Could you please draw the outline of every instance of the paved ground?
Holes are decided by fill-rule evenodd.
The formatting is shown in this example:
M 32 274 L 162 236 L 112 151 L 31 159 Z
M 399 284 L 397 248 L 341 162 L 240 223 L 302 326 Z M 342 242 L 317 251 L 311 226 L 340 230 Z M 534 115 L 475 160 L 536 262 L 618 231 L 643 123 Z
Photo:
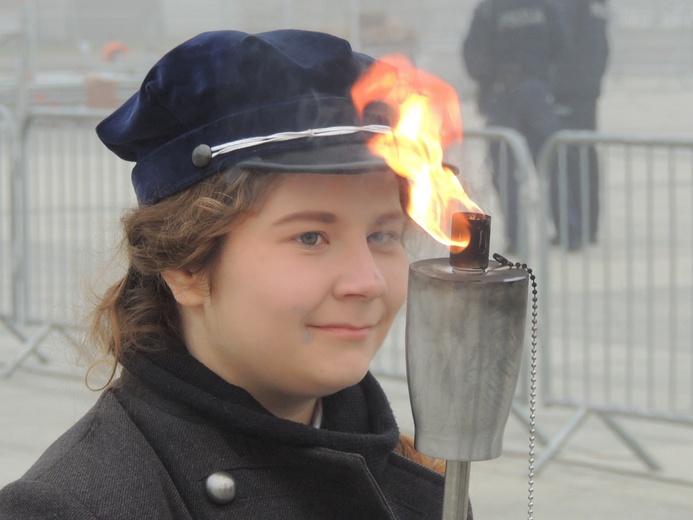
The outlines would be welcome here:
M 631 452 L 594 416 L 585 422 L 558 457 L 544 467 L 535 480 L 535 518 L 568 520 L 589 518 L 643 520 L 648 519 L 689 520 L 693 513 L 693 428 L 674 425 L 630 420 L 622 424 L 647 447 L 663 468 L 657 472 L 647 471 Z M 51 340 L 42 350 L 50 359 L 49 365 L 42 365 L 34 356 L 27 358 L 25 367 L 0 380 L 0 486 L 18 478 L 53 440 L 85 412 L 96 399 L 97 394 L 86 389 L 80 373 L 71 368 L 75 356 L 74 347 Z M 504 454 L 497 460 L 473 463 L 470 494 L 478 520 L 527 518 L 527 443 L 528 435 L 524 422 L 512 415 L 506 429 Z M 402 429 L 409 432 L 413 430 L 406 385 L 403 381 L 381 378 Z M 539 408 L 538 426 L 550 436 L 558 432 L 571 417 L 573 411 Z M 15 355 L 20 344 L 4 330 L 0 330 L 0 359 L 5 363 Z M 68 377 L 40 374 L 33 370 L 47 367 L 61 370 Z M 543 448 L 539 444 L 536 455 L 540 456 Z

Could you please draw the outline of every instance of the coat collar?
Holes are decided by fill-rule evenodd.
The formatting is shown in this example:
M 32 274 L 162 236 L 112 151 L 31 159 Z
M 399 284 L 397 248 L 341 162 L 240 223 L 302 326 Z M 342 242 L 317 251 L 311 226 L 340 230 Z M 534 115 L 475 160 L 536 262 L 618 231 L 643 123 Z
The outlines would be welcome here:
M 271 441 L 303 448 L 323 448 L 361 454 L 373 472 L 384 466 L 390 453 L 397 445 L 399 433 L 390 405 L 381 387 L 370 373 L 358 384 L 323 398 L 323 421 L 320 429 L 279 418 L 270 413 L 246 391 L 225 381 L 190 355 L 182 348 L 146 353 L 131 354 L 123 360 L 124 370 L 119 387 L 142 385 L 154 393 L 160 402 L 184 407 L 187 413 L 201 416 L 222 430 L 261 438 Z

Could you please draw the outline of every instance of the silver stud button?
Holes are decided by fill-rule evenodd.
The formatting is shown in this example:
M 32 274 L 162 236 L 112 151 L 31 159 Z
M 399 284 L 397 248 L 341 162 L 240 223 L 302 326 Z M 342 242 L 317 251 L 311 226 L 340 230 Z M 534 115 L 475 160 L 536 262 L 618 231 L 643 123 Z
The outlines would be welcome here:
M 208 476 L 205 483 L 205 488 L 208 496 L 211 501 L 217 504 L 226 504 L 234 500 L 236 496 L 237 490 L 236 482 L 230 474 L 223 471 L 219 471 Z
M 205 167 L 209 165 L 212 159 L 212 153 L 211 149 L 208 145 L 204 144 L 200 144 L 193 150 L 192 155 L 192 161 L 194 165 L 199 168 Z

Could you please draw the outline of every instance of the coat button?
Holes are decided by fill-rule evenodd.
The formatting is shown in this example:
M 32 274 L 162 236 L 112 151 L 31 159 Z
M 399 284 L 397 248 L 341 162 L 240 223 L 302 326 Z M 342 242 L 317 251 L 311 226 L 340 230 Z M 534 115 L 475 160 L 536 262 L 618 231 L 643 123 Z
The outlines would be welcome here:
M 211 501 L 217 504 L 227 504 L 235 499 L 237 491 L 236 483 L 232 476 L 226 472 L 220 471 L 208 476 L 205 483 L 205 488 L 208 496 Z

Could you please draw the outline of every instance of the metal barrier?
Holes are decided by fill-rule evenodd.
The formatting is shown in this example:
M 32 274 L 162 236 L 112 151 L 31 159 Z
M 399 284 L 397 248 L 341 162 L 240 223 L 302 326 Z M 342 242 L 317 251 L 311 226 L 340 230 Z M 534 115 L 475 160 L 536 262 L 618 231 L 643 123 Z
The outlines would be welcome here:
M 541 395 L 545 404 L 574 407 L 576 414 L 548 444 L 534 465 L 537 472 L 554 457 L 590 415 L 598 416 L 651 469 L 658 463 L 615 419 L 624 415 L 693 425 L 693 139 L 637 138 L 585 132 L 560 131 L 545 144 L 538 162 L 539 186 L 524 138 L 511 129 L 490 128 L 467 131 L 461 148 L 451 151 L 450 162 L 459 166 L 472 200 L 481 201 L 490 215 L 502 216 L 502 205 L 490 181 L 487 145 L 497 143 L 502 174 L 516 175 L 521 187 L 519 258 L 536 268 L 540 292 Z M 2 242 L 0 276 L 0 317 L 24 343 L 15 359 L 0 368 L 0 377 L 11 374 L 32 353 L 40 357 L 41 343 L 51 331 L 65 332 L 79 324 L 85 310 L 83 295 L 119 276 L 118 268 L 104 271 L 119 240 L 119 215 L 136 201 L 130 185 L 130 166 L 110 153 L 97 139 L 93 127 L 106 114 L 99 111 L 69 110 L 34 110 L 23 124 L 20 142 L 10 115 L 0 109 L 0 238 Z M 572 184 L 580 191 L 580 249 L 569 250 L 567 241 L 552 249 L 549 244 L 552 227 L 549 208 L 552 176 L 558 182 L 554 193 L 566 201 Z M 400 314 L 371 368 L 381 375 L 405 378 L 404 313 Z M 596 243 L 590 243 L 589 163 L 593 146 L 599 158 L 600 218 Z M 412 252 L 412 259 L 446 255 L 446 249 L 423 237 L 421 248 Z M 502 218 L 494 218 L 491 250 L 502 251 Z M 565 203 L 559 205 L 557 229 L 567 232 Z M 38 325 L 38 333 L 21 337 L 16 325 Z
M 660 77 L 679 78 L 684 81 L 689 81 L 693 72 L 693 18 L 690 14 L 690 3 L 677 0 L 610 0 L 609 5 L 610 16 L 609 26 L 611 53 L 609 68 L 609 74 L 617 79 L 638 76 L 655 78 Z
M 535 250 L 536 237 L 527 223 L 535 221 L 537 192 L 536 173 L 531 155 L 524 139 L 517 131 L 508 128 L 490 127 L 478 130 L 466 129 L 462 146 L 450 151 L 449 161 L 459 167 L 466 191 L 470 194 L 470 198 L 481 205 L 483 210 L 492 215 L 491 251 L 504 252 L 504 235 L 503 208 L 508 206 L 502 199 L 508 194 L 497 194 L 491 180 L 491 168 L 488 151 L 489 144 L 498 144 L 499 176 L 515 175 L 520 188 L 518 258 L 531 262 L 531 252 Z M 378 374 L 401 379 L 406 378 L 405 354 L 405 309 L 403 309 L 394 322 L 391 330 L 372 365 L 372 370 Z M 448 254 L 447 249 L 421 233 L 421 237 L 414 237 L 414 244 L 410 251 L 411 261 L 423 258 L 442 257 Z
M 13 312 L 14 308 L 13 271 L 14 240 L 15 230 L 13 226 L 16 221 L 14 217 L 13 188 L 13 169 L 17 152 L 16 141 L 17 134 L 14 119 L 10 111 L 6 107 L 0 106 L 0 321 L 8 326 L 14 321 Z
M 605 135 L 591 132 L 561 131 L 546 142 L 537 164 L 542 190 L 542 216 L 535 225 L 541 234 L 538 271 L 541 294 L 540 343 L 543 347 L 541 394 L 546 405 L 572 406 L 577 412 L 536 461 L 536 471 L 553 458 L 590 415 L 598 417 L 652 470 L 659 466 L 646 449 L 617 422 L 617 415 L 693 424 L 693 139 L 641 138 Z M 570 251 L 566 240 L 552 248 L 548 243 L 552 227 L 567 231 L 567 199 L 575 194 L 581 215 L 578 244 Z M 591 241 L 589 215 L 595 208 L 589 197 L 591 148 L 597 153 L 599 177 L 599 210 L 598 233 Z M 558 225 L 550 224 L 551 177 L 556 181 L 560 208 Z
M 78 325 L 87 308 L 84 297 L 95 283 L 105 284 L 107 280 L 97 280 L 98 271 L 117 242 L 119 216 L 123 209 L 135 203 L 130 184 L 129 165 L 114 156 L 95 138 L 94 125 L 107 114 L 100 111 L 35 109 L 28 114 L 21 132 L 22 153 L 14 185 L 17 202 L 14 213 L 19 224 L 12 249 L 16 251 L 12 283 L 12 312 L 19 323 L 37 326 L 39 331 L 22 339 L 24 345 L 13 361 L 0 368 L 0 376 L 11 374 L 31 354 L 40 354 L 40 347 L 46 336 L 55 330 L 65 334 Z M 502 218 L 501 204 L 490 184 L 486 145 L 493 142 L 500 144 L 499 155 L 502 175 L 508 175 L 511 163 L 515 165 L 513 172 L 524 187 L 535 174 L 523 137 L 513 130 L 496 128 L 468 132 L 462 149 L 451 151 L 451 160 L 463 170 L 467 190 L 478 200 L 486 200 L 499 211 L 488 211 Z M 382 374 L 405 377 L 403 347 L 404 318 L 401 314 L 374 364 L 374 370 Z M 528 213 L 522 211 L 520 254 L 527 255 L 530 250 L 527 231 Z M 495 237 L 492 242 L 502 243 L 503 218 L 494 220 Z M 423 238 L 421 250 L 435 250 L 435 245 Z M 527 198 L 531 190 L 523 189 L 521 196 Z M 520 204 L 525 209 L 532 204 Z
M 96 136 L 94 126 L 107 114 L 101 110 L 33 110 L 26 116 L 21 135 L 22 149 L 15 189 L 21 196 L 17 201 L 21 226 L 14 247 L 18 254 L 15 260 L 14 273 L 15 314 L 18 323 L 25 326 L 37 326 L 39 331 L 27 338 L 15 359 L 0 370 L 0 375 L 8 375 L 19 366 L 29 354 L 38 353 L 41 343 L 50 332 L 57 331 L 71 339 L 70 330 L 79 325 L 87 307 L 89 294 L 112 281 L 119 274 L 105 268 L 113 257 L 120 236 L 119 217 L 123 210 L 136 202 L 130 183 L 130 166 L 106 149 Z

